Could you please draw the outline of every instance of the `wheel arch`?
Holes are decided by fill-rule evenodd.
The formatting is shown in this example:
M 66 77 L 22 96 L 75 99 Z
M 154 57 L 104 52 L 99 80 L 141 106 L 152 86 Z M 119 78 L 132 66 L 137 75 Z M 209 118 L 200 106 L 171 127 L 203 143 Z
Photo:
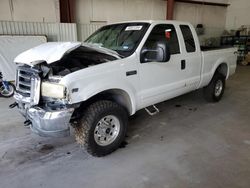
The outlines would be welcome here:
M 227 63 L 223 62 L 219 64 L 215 70 L 214 74 L 218 72 L 219 73 L 223 75 L 224 77 L 225 75 L 226 80 L 228 78 L 229 74 L 229 65 L 228 67 Z
M 108 89 L 92 95 L 86 100 L 81 102 L 80 107 L 76 110 L 84 111 L 84 107 L 85 108 L 89 105 L 99 100 L 109 100 L 115 102 L 123 107 L 127 112 L 130 115 L 134 114 L 136 110 L 135 107 L 135 103 L 131 96 L 129 93 L 121 89 L 117 89 L 115 88 L 113 89 Z

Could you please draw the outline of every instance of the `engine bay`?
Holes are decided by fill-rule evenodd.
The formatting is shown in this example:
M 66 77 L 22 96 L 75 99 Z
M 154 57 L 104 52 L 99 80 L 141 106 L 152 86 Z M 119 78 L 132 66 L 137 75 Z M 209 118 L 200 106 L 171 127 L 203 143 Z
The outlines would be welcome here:
M 81 46 L 67 54 L 61 59 L 49 65 L 47 65 L 51 70 L 52 75 L 65 76 L 73 72 L 96 65 L 104 63 L 111 61 L 118 59 L 117 58 L 113 56 L 99 52 L 95 50 L 84 46 Z

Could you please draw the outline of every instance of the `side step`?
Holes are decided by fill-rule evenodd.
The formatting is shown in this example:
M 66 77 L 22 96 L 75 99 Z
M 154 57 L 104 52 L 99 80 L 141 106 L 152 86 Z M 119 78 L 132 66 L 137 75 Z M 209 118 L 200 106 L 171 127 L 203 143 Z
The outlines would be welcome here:
M 145 109 L 146 111 L 149 115 L 153 116 L 159 113 L 160 112 L 158 108 L 154 105 L 150 106 L 151 107 L 154 109 L 149 110 L 147 106 Z

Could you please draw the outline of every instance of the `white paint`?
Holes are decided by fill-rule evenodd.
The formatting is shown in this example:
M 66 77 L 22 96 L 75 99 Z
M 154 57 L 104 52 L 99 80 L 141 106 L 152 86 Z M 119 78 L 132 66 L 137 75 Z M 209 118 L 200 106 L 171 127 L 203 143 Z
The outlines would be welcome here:
M 158 103 L 159 101 L 163 101 L 190 91 L 197 88 L 199 84 L 200 79 L 201 61 L 201 55 L 198 38 L 194 38 L 196 45 L 196 51 L 191 53 L 187 53 L 179 26 L 181 24 L 189 25 L 190 28 L 194 28 L 190 24 L 181 22 L 171 22 L 174 24 L 178 36 L 180 49 L 181 53 L 177 54 L 171 55 L 169 62 L 165 63 L 154 62 L 139 64 L 139 69 L 141 84 L 140 83 L 141 90 L 139 94 L 142 99 L 143 107 Z M 183 59 L 186 61 L 186 70 L 181 70 L 180 66 Z M 159 23 L 157 21 L 151 25 L 151 29 L 152 28 Z M 192 31 L 194 34 L 195 32 L 193 29 Z M 146 39 L 147 37 L 143 38 Z
M 30 66 L 32 66 L 40 63 L 44 61 L 46 61 L 46 63 L 50 64 L 61 59 L 66 53 L 68 53 L 73 50 L 82 45 L 82 46 L 86 46 L 95 50 L 101 53 L 105 53 L 109 55 L 113 56 L 119 59 L 120 59 L 119 54 L 115 51 L 98 46 L 98 45 L 86 43 L 76 42 L 47 42 L 49 43 L 42 44 L 26 51 L 25 51 L 17 56 L 14 60 L 15 63 L 19 63 L 26 64 Z
M 205 86 L 212 78 L 217 67 L 222 63 L 227 63 L 229 75 L 233 74 L 236 67 L 236 55 L 234 54 L 235 48 L 231 48 L 204 52 L 200 51 L 198 38 L 192 25 L 186 22 L 168 21 L 144 21 L 152 24 L 144 36 L 136 50 L 131 56 L 113 61 L 82 69 L 67 75 L 62 78 L 59 83 L 65 86 L 70 92 L 74 87 L 80 90 L 75 93 L 69 93 L 70 102 L 72 104 L 88 100 L 91 97 L 99 93 L 110 89 L 114 89 L 122 91 L 127 95 L 129 100 L 130 114 L 132 115 L 138 110 L 153 104 L 155 104 Z M 169 61 L 164 63 L 154 62 L 140 64 L 140 54 L 145 42 L 153 28 L 157 24 L 174 24 L 178 36 L 180 47 L 180 54 L 172 55 Z M 23 62 L 27 63 L 33 60 L 39 60 L 38 57 L 40 56 L 41 60 L 50 59 L 56 60 L 66 52 L 79 44 L 66 44 L 73 47 L 62 47 L 56 43 L 54 44 L 48 44 L 42 47 L 32 49 L 22 58 L 17 58 L 16 62 Z M 187 53 L 184 46 L 184 41 L 179 25 L 188 25 L 191 29 L 196 45 L 196 51 L 192 53 Z M 180 60 L 186 59 L 186 66 L 185 70 L 180 70 Z M 126 72 L 136 70 L 137 74 L 130 76 L 126 76 Z M 38 56 L 31 60 L 33 50 Z M 66 42 L 61 45 L 64 46 Z
M 114 61 L 93 66 L 74 72 L 63 77 L 60 83 L 66 86 L 69 91 L 74 88 L 79 88 L 79 92 L 70 94 L 70 103 L 76 103 L 87 100 L 91 97 L 106 90 L 113 89 L 118 89 L 124 91 L 129 96 L 131 103 L 131 114 L 134 114 L 138 110 L 150 105 L 155 104 L 202 87 L 209 83 L 217 67 L 222 63 L 226 63 L 228 66 L 229 75 L 234 73 L 236 66 L 236 55 L 234 54 L 235 48 L 231 48 L 204 52 L 201 52 L 199 48 L 199 41 L 192 25 L 184 22 L 170 21 L 147 21 L 152 24 L 140 43 L 135 53 L 126 58 L 120 59 Z M 157 24 L 174 24 L 180 41 L 181 53 L 179 56 L 173 55 L 169 62 L 163 63 L 154 62 L 141 64 L 140 61 L 139 55 L 144 44 L 154 25 Z M 189 54 L 185 52 L 184 41 L 179 26 L 181 24 L 186 24 L 191 26 L 197 48 L 196 52 Z M 177 66 L 181 59 L 186 59 L 186 69 L 180 72 L 180 64 Z M 126 71 L 136 70 L 137 74 L 132 76 L 126 77 Z
M 21 63 L 26 64 L 32 66 L 42 62 L 45 61 L 49 64 L 54 62 L 60 60 L 64 54 L 80 46 L 82 44 L 79 42 L 50 42 L 48 43 L 42 44 L 36 47 L 26 51 L 18 55 L 14 60 L 15 63 Z
M 82 43 L 82 46 L 86 46 L 86 47 L 94 49 L 94 50 L 99 52 L 101 53 L 105 53 L 115 57 L 119 59 L 120 59 L 120 58 L 119 54 L 115 51 L 110 49 L 104 48 L 101 46 L 97 44 L 87 43 Z
M 250 1 L 248 0 L 229 0 L 230 5 L 231 4 L 228 8 L 227 14 L 226 25 L 226 29 L 230 30 L 231 29 L 237 29 L 242 25 L 250 25 L 249 13 L 250 9 Z
M 125 31 L 129 31 L 133 30 L 137 31 L 135 30 L 141 30 L 143 26 L 129 26 L 127 27 L 126 27 Z

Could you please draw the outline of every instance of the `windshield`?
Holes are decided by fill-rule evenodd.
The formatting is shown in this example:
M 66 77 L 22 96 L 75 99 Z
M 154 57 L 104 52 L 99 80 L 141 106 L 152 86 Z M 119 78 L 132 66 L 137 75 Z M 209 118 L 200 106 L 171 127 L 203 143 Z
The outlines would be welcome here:
M 105 26 L 101 28 L 91 35 L 85 42 L 98 45 L 99 46 L 110 49 L 115 51 L 121 55 L 126 57 L 131 55 L 136 49 L 143 37 L 149 26 L 149 24 L 147 23 L 125 23 L 121 24 L 117 24 Z

